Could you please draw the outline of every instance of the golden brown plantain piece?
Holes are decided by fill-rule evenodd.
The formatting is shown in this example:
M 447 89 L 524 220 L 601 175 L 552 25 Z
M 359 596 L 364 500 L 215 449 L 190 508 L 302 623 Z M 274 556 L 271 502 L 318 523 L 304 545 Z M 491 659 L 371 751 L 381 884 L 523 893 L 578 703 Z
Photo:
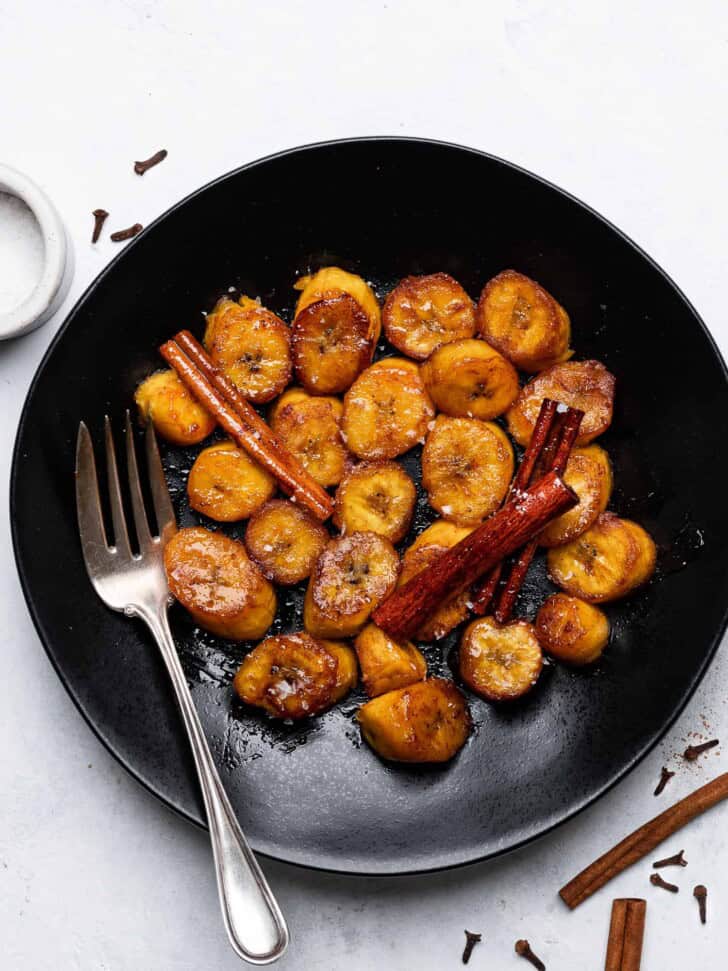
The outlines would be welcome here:
M 335 689 L 332 695 L 332 702 L 335 703 L 340 700 L 356 686 L 358 675 L 358 667 L 356 651 L 345 642 L 323 639 L 318 641 L 337 661 L 337 673 Z
M 532 279 L 513 270 L 505 270 L 489 281 L 481 293 L 476 312 L 478 332 L 517 367 L 528 372 L 537 372 L 554 364 L 567 360 L 573 353 L 569 348 L 570 336 L 570 320 L 564 308 L 542 287 Z
M 421 368 L 422 378 L 429 393 L 438 410 L 452 417 L 466 417 L 484 420 L 492 420 L 505 412 L 514 402 L 519 392 L 518 374 L 512 364 L 496 350 L 483 340 L 468 339 L 455 341 L 437 348 Z
M 371 366 L 359 376 L 345 396 L 342 428 L 347 446 L 359 458 L 371 460 L 393 458 L 404 453 L 423 440 L 434 415 L 434 407 L 426 391 L 416 364 L 403 358 L 385 358 Z
M 285 322 L 251 298 L 242 295 L 238 303 L 223 297 L 208 316 L 204 342 L 212 360 L 235 385 L 243 396 L 251 402 L 262 404 L 270 401 L 283 391 L 291 379 L 292 370 L 289 329 Z
M 371 532 L 355 532 L 329 541 L 317 561 L 310 579 L 305 598 L 303 618 L 305 629 L 315 637 L 333 638 L 353 636 L 361 630 L 371 613 L 394 589 L 399 571 L 399 559 L 392 545 L 387 539 Z
M 409 529 L 417 496 L 415 485 L 410 477 L 400 465 L 393 461 L 362 462 L 346 472 L 337 490 L 333 518 L 334 524 L 345 534 L 357 531 L 371 531 L 384 536 L 393 543 L 397 543 L 403 539 Z
M 400 642 L 395 641 L 374 624 L 370 623 L 356 636 L 355 647 L 361 670 L 364 687 L 370 698 L 408 685 L 425 678 L 427 670 L 427 665 L 424 657 L 416 647 L 408 641 Z
M 310 576 L 317 559 L 330 537 L 326 528 L 305 509 L 286 500 L 274 499 L 268 502 L 251 517 L 246 530 L 245 545 L 250 556 L 268 579 L 285 586 L 295 584 Z
M 570 595 L 594 603 L 606 602 L 623 597 L 648 580 L 654 571 L 656 556 L 655 543 L 640 525 L 605 511 L 599 516 L 591 527 L 573 541 L 548 551 L 547 560 L 549 577 Z
M 233 522 L 247 518 L 262 506 L 275 492 L 276 484 L 272 476 L 252 459 L 247 453 L 228 440 L 205 448 L 197 457 L 189 473 L 187 487 L 189 501 L 192 508 L 214 520 L 222 522 Z
M 467 418 L 452 418 L 440 415 L 427 437 L 422 454 L 422 483 L 427 492 L 430 505 L 444 517 L 461 525 L 476 525 L 500 506 L 512 479 L 514 466 L 513 450 L 505 433 L 495 424 Z
M 549 398 L 584 412 L 576 444 L 582 446 L 587 444 L 607 430 L 612 420 L 615 383 L 615 377 L 597 360 L 576 362 L 572 361 L 556 365 L 538 375 L 526 384 L 506 416 L 509 430 L 518 443 L 524 446 L 529 442 L 544 398 Z
M 141 419 L 145 423 L 151 420 L 157 433 L 167 441 L 183 446 L 198 444 L 211 434 L 216 425 L 215 419 L 191 394 L 174 371 L 170 369 L 153 373 L 138 386 L 134 395 Z
M 440 678 L 431 678 L 378 696 L 360 707 L 357 717 L 365 740 L 381 758 L 392 761 L 417 763 L 424 762 L 438 763 L 450 760 L 464 745 L 471 728 L 471 719 L 463 695 L 451 681 Z
M 271 428 L 279 440 L 301 463 L 306 470 L 319 485 L 326 487 L 338 484 L 344 473 L 347 452 L 341 435 L 340 422 L 343 408 L 340 401 L 334 397 L 315 397 L 298 388 L 293 388 L 283 394 L 273 407 L 269 417 Z
M 487 700 L 495 702 L 515 700 L 530 691 L 538 679 L 543 665 L 542 651 L 533 625 L 523 620 L 516 620 L 501 626 L 493 617 L 487 616 L 474 621 L 464 631 L 459 650 L 460 673 L 466 684 L 475 692 Z
M 165 568 L 171 593 L 203 628 L 222 637 L 238 640 L 257 639 L 265 634 L 273 620 L 276 608 L 276 597 L 272 586 L 249 559 L 243 545 L 221 534 L 199 527 L 181 528 L 167 544 L 164 554 Z
M 261 708 L 274 717 L 286 719 L 300 719 L 314 715 L 331 706 L 336 701 L 338 661 L 334 653 L 305 633 L 267 637 L 245 657 L 234 679 L 233 686 L 235 691 L 244 702 Z
M 301 291 L 292 328 L 292 344 L 294 367 L 298 381 L 312 394 L 329 394 L 345 391 L 359 374 L 371 361 L 381 330 L 381 319 L 379 305 L 370 287 L 362 278 L 336 267 L 328 267 L 297 281 L 296 288 Z
M 417 639 L 426 642 L 441 639 L 468 617 L 470 593 L 466 590 L 447 599 L 438 608 L 419 628 L 416 635 Z M 450 546 L 433 544 L 425 545 L 415 543 L 404 553 L 398 586 L 403 585 L 434 562 Z
M 399 282 L 386 299 L 382 313 L 382 321 L 385 334 L 390 343 L 402 353 L 417 360 L 425 360 L 437 346 L 461 339 L 472 337 L 475 332 L 475 307 L 473 301 L 459 283 L 446 273 L 439 272 L 429 275 L 407 277 Z
M 423 546 L 438 546 L 449 548 L 455 545 L 472 532 L 474 527 L 464 527 L 443 519 L 437 519 L 415 538 L 409 549 L 413 550 Z
M 611 495 L 613 482 L 611 465 L 607 452 L 599 446 L 594 444 L 586 447 L 574 449 L 569 457 L 563 478 L 579 498 L 579 504 L 549 523 L 540 535 L 539 541 L 542 546 L 553 547 L 561 545 L 574 539 L 586 530 L 607 507 Z
M 561 593 L 557 593 L 548 598 L 540 608 L 535 621 L 536 632 L 541 645 L 546 652 L 561 661 L 578 666 L 590 664 L 599 658 L 608 642 L 610 629 L 607 617 L 600 609 L 577 598 Z

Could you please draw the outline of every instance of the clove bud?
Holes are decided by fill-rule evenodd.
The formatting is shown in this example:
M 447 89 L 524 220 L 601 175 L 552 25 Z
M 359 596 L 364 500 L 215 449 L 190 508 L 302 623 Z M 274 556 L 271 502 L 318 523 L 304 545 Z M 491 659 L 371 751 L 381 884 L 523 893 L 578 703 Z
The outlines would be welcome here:
M 528 941 L 524 939 L 516 940 L 515 947 L 515 951 L 519 956 L 523 957 L 531 963 L 539 971 L 546 971 L 546 966 L 534 953 L 531 948 Z

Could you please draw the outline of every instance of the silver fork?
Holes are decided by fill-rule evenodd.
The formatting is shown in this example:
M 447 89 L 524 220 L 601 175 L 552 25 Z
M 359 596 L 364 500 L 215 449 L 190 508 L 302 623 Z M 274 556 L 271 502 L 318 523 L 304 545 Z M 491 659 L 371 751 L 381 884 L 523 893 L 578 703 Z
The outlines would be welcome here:
M 207 814 L 223 918 L 232 947 L 241 958 L 255 965 L 272 963 L 284 953 L 289 940 L 286 922 L 238 823 L 218 775 L 182 669 L 166 615 L 171 599 L 163 563 L 163 549 L 177 528 L 152 425 L 147 426 L 146 451 L 149 481 L 159 535 L 151 535 L 142 497 L 131 420 L 127 410 L 125 434 L 130 499 L 139 554 L 132 553 L 123 505 L 111 426 L 108 415 L 105 420 L 106 465 L 114 541 L 110 546 L 104 527 L 92 440 L 84 422 L 79 423 L 76 458 L 76 491 L 78 522 L 83 554 L 90 581 L 102 601 L 112 609 L 144 621 L 157 642 L 168 670 L 192 750 Z

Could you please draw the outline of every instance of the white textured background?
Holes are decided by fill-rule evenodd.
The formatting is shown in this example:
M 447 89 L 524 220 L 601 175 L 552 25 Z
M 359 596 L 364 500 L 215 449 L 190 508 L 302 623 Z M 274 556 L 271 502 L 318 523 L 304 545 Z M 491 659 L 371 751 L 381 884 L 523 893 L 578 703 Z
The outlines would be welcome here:
M 0 441 L 6 470 L 19 412 L 33 372 L 65 311 L 117 250 L 108 240 L 90 247 L 91 208 L 111 209 L 110 228 L 149 221 L 198 185 L 246 161 L 299 143 L 362 134 L 413 134 L 465 143 L 508 158 L 562 185 L 610 218 L 653 255 L 687 292 L 726 352 L 725 290 L 728 8 L 720 0 L 627 2 L 543 0 L 409 2 L 306 2 L 87 0 L 24 2 L 0 0 L 0 157 L 34 177 L 55 198 L 76 244 L 77 271 L 64 311 L 38 333 L 0 348 Z M 124 774 L 87 729 L 54 675 L 32 627 L 15 577 L 6 513 L 0 533 L 0 966 L 11 971 L 230 969 L 239 966 L 228 950 L 218 914 L 206 836 L 170 814 Z M 728 937 L 728 877 L 725 864 L 728 808 L 717 809 L 664 846 L 667 853 L 685 846 L 691 866 L 676 874 L 682 890 L 677 897 L 649 887 L 647 862 L 632 869 L 571 915 L 555 896 L 561 883 L 622 835 L 717 771 L 722 763 L 716 752 L 698 766 L 683 766 L 660 801 L 650 795 L 663 762 L 681 750 L 692 730 L 726 734 L 725 689 L 728 661 L 720 654 L 694 701 L 666 740 L 636 772 L 595 806 L 541 842 L 499 861 L 440 875 L 383 881 L 332 877 L 266 862 L 266 870 L 292 923 L 293 945 L 281 966 L 292 971 L 457 968 L 466 928 L 484 934 L 469 967 L 491 971 L 524 967 L 512 953 L 514 939 L 526 935 L 551 969 L 601 969 L 612 896 L 641 894 L 649 899 L 644 969 L 724 968 Z M 139 180 L 129 164 L 164 145 L 169 160 Z M 710 924 L 701 929 L 690 890 L 699 881 L 710 889 Z M 7 509 L 7 475 L 3 472 L 0 502 Z

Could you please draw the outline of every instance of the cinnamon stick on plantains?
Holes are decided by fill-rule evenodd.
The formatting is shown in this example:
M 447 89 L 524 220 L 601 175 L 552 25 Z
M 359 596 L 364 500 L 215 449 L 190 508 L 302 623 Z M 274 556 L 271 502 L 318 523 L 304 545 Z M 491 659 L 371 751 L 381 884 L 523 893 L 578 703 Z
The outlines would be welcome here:
M 505 506 L 453 547 L 442 552 L 428 567 L 402 586 L 374 611 L 372 620 L 395 640 L 408 640 L 436 610 L 443 600 L 460 592 L 489 570 L 505 556 L 522 546 L 541 531 L 547 523 L 578 502 L 577 497 L 556 473 L 550 473 L 529 489 L 513 497 Z
M 637 898 L 622 898 L 613 900 L 605 967 L 605 971 L 639 971 L 640 967 L 646 912 L 646 900 Z
M 694 818 L 728 797 L 728 773 L 724 773 L 681 800 L 633 832 L 571 880 L 558 893 L 571 909 L 575 908 L 622 871 L 648 854 L 668 837 L 680 829 Z
M 550 432 L 557 413 L 557 402 L 546 397 L 542 402 L 540 411 L 529 443 L 513 479 L 508 493 L 504 501 L 504 505 L 515 495 L 527 488 L 531 481 L 538 461 Z M 503 565 L 501 561 L 493 567 L 482 580 L 473 597 L 473 612 L 481 616 L 487 613 L 502 574 Z
M 276 478 L 282 490 L 321 520 L 326 520 L 333 512 L 333 501 L 327 492 L 310 476 L 297 459 L 278 442 L 266 424 L 249 404 L 235 389 L 231 392 L 226 378 L 219 372 L 200 344 L 195 349 L 195 361 L 204 361 L 204 370 L 193 361 L 175 340 L 163 344 L 159 352 L 175 370 L 183 382 L 200 402 L 207 408 L 233 440 Z M 196 343 L 191 334 L 185 340 L 186 348 Z

